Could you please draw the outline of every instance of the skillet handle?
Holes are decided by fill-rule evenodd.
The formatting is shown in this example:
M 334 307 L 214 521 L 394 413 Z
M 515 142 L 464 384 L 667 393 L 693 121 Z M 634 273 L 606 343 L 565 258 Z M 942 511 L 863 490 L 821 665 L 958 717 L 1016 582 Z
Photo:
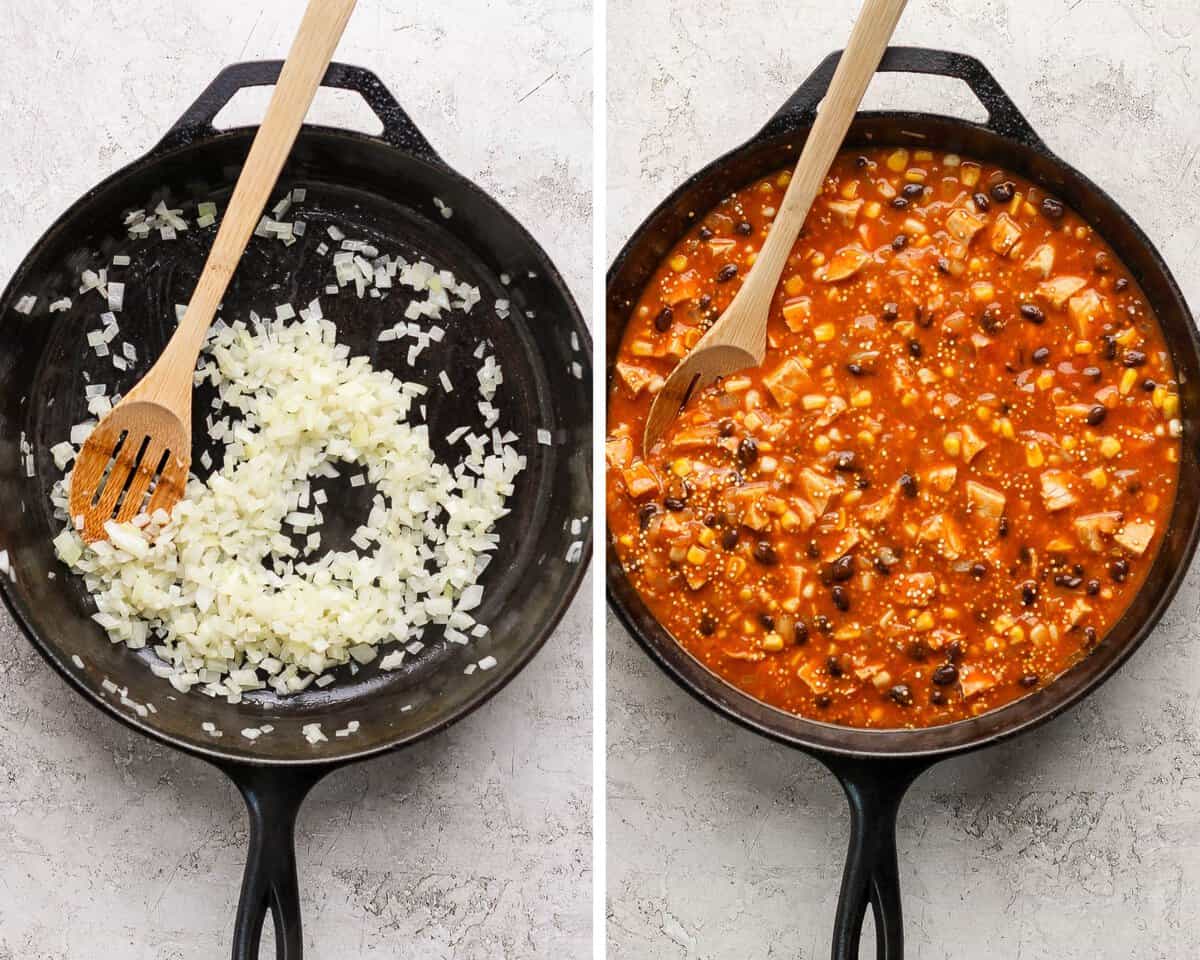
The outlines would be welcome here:
M 294 833 L 296 816 L 308 792 L 331 768 L 327 766 L 274 768 L 224 762 L 220 767 L 237 785 L 246 803 L 250 819 L 249 850 L 237 912 L 231 960 L 258 960 L 262 930 L 269 910 L 273 917 L 277 960 L 302 960 L 303 944 L 299 890 L 296 867 Z
M 1011 99 L 980 60 L 966 54 L 929 48 L 893 46 L 887 49 L 878 68 L 878 72 L 914 73 L 939 76 L 964 81 L 987 111 L 986 127 L 999 135 L 1015 140 L 1036 150 L 1048 152 L 1044 143 Z M 826 93 L 842 51 L 835 51 L 826 57 L 760 131 L 759 138 L 790 132 L 811 126 L 819 103 Z
M 868 904 L 873 910 L 877 960 L 903 960 L 903 924 L 896 844 L 896 820 L 901 801 L 914 780 L 932 763 L 928 760 L 890 759 L 864 760 L 828 755 L 819 757 L 841 783 L 848 799 L 851 817 L 850 841 L 834 927 L 832 960 L 859 960 L 862 928 Z
M 155 152 L 173 148 L 217 133 L 213 121 L 222 108 L 242 89 L 261 86 L 271 86 L 277 83 L 283 60 L 240 62 L 224 68 L 176 122 L 155 148 Z M 445 164 L 397 101 L 374 73 L 363 68 L 333 61 L 321 82 L 322 87 L 345 89 L 358 93 L 383 125 L 380 139 L 406 152 L 432 163 Z

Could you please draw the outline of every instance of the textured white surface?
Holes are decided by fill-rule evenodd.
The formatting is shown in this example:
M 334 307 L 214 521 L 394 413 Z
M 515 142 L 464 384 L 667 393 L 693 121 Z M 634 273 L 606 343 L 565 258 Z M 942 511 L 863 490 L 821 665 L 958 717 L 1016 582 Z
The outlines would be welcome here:
M 899 834 L 909 952 L 915 960 L 1116 958 L 1135 960 L 1196 956 L 1200 942 L 1200 759 L 1197 626 L 1200 587 L 1195 568 L 1160 627 L 1128 665 L 1081 708 L 1026 738 L 939 767 L 917 782 L 901 812 Z M 845 803 L 832 779 L 813 760 L 736 728 L 677 690 L 609 616 L 609 954 L 614 960 L 826 957 L 846 840 Z M 1196 224 L 1200 191 L 1200 83 L 1195 56 L 1200 13 L 1186 0 L 992 0 L 982 3 L 911 0 L 896 42 L 961 50 L 982 58 L 1050 146 L 1108 190 L 1158 245 L 1193 304 L 1200 293 Z M 763 124 L 827 52 L 844 44 L 857 3 L 762 0 L 644 3 L 616 0 L 609 7 L 609 259 L 655 204 L 692 171 L 746 138 Z M 943 81 L 878 79 L 867 103 L 879 107 L 911 107 L 981 117 L 968 95 Z
M 590 955 L 590 607 L 586 582 L 561 628 L 529 668 L 495 700 L 453 729 L 411 750 L 333 774 L 311 795 L 300 816 L 298 847 L 308 955 L 321 960 L 372 958 L 579 958 Z M 189 960 L 227 955 L 246 842 L 243 802 L 214 770 L 132 735 L 69 692 L 0 613 L 0 960 Z M 208 0 L 200 5 L 132 0 L 39 0 L 5 6 L 0 32 L 0 284 L 51 221 L 90 186 L 149 148 L 225 63 L 283 56 L 301 5 L 268 0 Z M 564 273 L 581 305 L 590 303 L 590 14 L 582 3 L 476 3 L 466 0 L 416 6 L 396 0 L 362 0 L 337 57 L 375 70 L 446 160 L 500 199 L 537 237 Z M 366 113 L 348 98 L 320 95 L 316 119 L 348 125 Z M 246 122 L 260 116 L 264 99 L 251 97 L 235 114 Z

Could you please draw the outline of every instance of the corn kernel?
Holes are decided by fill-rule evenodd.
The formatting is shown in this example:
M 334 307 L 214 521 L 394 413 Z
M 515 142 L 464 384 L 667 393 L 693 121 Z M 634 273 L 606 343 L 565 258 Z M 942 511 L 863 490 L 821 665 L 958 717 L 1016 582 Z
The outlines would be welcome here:
M 1031 441 L 1026 444 L 1026 461 L 1028 466 L 1032 468 L 1037 468 L 1043 466 L 1045 458 L 1044 454 L 1039 444 L 1035 441 Z
M 745 255 L 744 262 L 747 267 L 753 266 L 757 259 L 758 253 L 757 251 L 751 251 Z
M 1104 489 L 1107 485 L 1107 476 L 1102 467 L 1097 467 L 1084 474 L 1084 479 L 1088 481 L 1097 489 Z
M 1162 405 L 1162 411 L 1164 418 L 1171 419 L 1178 417 L 1179 407 L 1179 399 L 1177 394 L 1168 394 L 1164 399 Z
M 1106 436 L 1101 441 L 1099 445 L 1099 451 L 1106 459 L 1111 459 L 1121 452 L 1122 447 L 1120 442 L 1117 438 L 1110 436 Z
M 914 406 L 919 399 L 919 394 L 911 390 L 905 393 L 901 398 L 901 405 L 905 408 L 910 408 Z
M 842 500 L 843 504 L 847 506 L 851 506 L 862 499 L 862 491 L 856 488 L 849 491 L 843 495 Z
M 1166 452 L 1165 457 L 1168 462 L 1174 463 L 1178 462 L 1178 449 L 1175 447 L 1171 447 Z
M 1122 375 L 1119 387 L 1119 391 L 1121 395 L 1128 395 L 1137 381 L 1138 373 L 1136 369 L 1131 368 L 1127 368 Z
M 858 408 L 863 408 L 871 405 L 873 398 L 871 390 L 863 389 L 853 394 L 851 398 L 851 406 Z
M 1016 624 L 1009 630 L 1007 635 L 1011 643 L 1016 644 L 1024 643 L 1025 637 L 1025 632 L 1020 624 Z
M 1149 511 L 1153 511 L 1157 509 L 1161 500 L 1158 495 L 1153 493 L 1150 493 L 1145 496 L 1144 501 L 1145 508 Z
M 876 441 L 875 435 L 868 430 L 864 429 L 857 434 L 857 439 L 859 443 L 865 446 L 874 446 Z
M 795 296 L 801 293 L 804 288 L 804 281 L 802 277 L 798 275 L 793 275 L 787 279 L 784 285 L 785 292 L 790 296 Z
M 950 364 L 947 364 L 942 367 L 941 371 L 943 376 L 948 379 L 953 379 L 956 374 L 956 370 L 954 366 Z
M 824 408 L 827 402 L 826 396 L 819 394 L 809 394 L 802 397 L 802 408 L 808 411 L 817 410 Z
M 740 557 L 735 557 L 730 559 L 726 566 L 726 575 L 728 579 L 734 580 L 740 577 L 746 568 L 746 561 Z
M 816 453 L 822 455 L 828 453 L 831 448 L 831 442 L 828 436 L 824 435 L 818 435 L 813 442 L 813 448 Z
M 1040 373 L 1035 381 L 1039 390 L 1047 390 L 1053 384 L 1054 376 L 1052 372 L 1047 370 Z
M 927 174 L 925 170 L 918 168 L 911 168 L 905 171 L 905 180 L 910 183 L 923 183 L 926 178 Z
M 961 182 L 968 187 L 973 187 L 978 183 L 981 172 L 979 165 L 975 163 L 967 162 L 961 164 L 959 176 Z
M 1061 445 L 1065 450 L 1070 451 L 1074 450 L 1077 446 L 1077 442 L 1075 437 L 1071 435 L 1063 435 L 1060 446 Z
M 979 302 L 984 302 L 991 301 L 995 295 L 995 291 L 993 286 L 990 282 L 982 281 L 971 284 L 971 293 L 974 299 Z
M 909 158 L 909 151 L 904 148 L 899 148 L 891 153 L 886 160 L 886 165 L 888 169 L 894 172 L 901 172 L 908 166 Z
M 1082 355 L 1092 353 L 1094 348 L 1090 340 L 1077 340 L 1074 345 L 1074 353 Z
M 1050 640 L 1050 631 L 1044 624 L 1038 623 L 1031 628 L 1029 636 L 1031 641 L 1036 645 L 1042 645 L 1046 643 Z
M 953 458 L 957 458 L 961 452 L 961 435 L 956 432 L 952 432 L 945 435 L 943 442 L 943 447 L 946 454 Z
M 789 171 L 785 171 L 780 173 L 776 180 L 776 184 L 780 189 L 784 189 L 789 185 L 793 174 Z
M 859 190 L 859 180 L 852 180 L 845 183 L 839 192 L 843 199 L 852 200 L 857 198 Z
M 993 415 L 992 409 L 985 405 L 981 404 L 977 406 L 975 413 L 978 419 L 985 422 L 991 419 Z
M 950 168 L 958 167 L 961 163 L 961 158 L 958 154 L 948 153 L 943 157 L 943 166 Z
M 879 217 L 882 211 L 882 205 L 877 201 L 869 201 L 863 208 L 862 213 L 868 218 L 875 219 Z
M 834 324 L 829 322 L 825 322 L 817 325 L 813 328 L 813 334 L 817 342 L 824 343 L 832 341 L 836 335 L 836 328 Z
M 773 631 L 765 636 L 762 642 L 763 649 L 769 652 L 777 652 L 782 651 L 784 645 L 782 637 L 777 633 Z
M 692 471 L 692 465 L 690 460 L 686 458 L 678 458 L 671 463 L 671 470 L 676 476 L 685 477 L 689 475 Z
M 688 549 L 686 556 L 687 561 L 694 565 L 701 565 L 707 559 L 708 551 L 696 545 L 692 545 Z
M 826 258 L 824 254 L 819 252 L 814 252 L 810 258 L 810 261 L 814 267 L 818 267 L 822 266 L 826 263 Z
M 914 162 L 925 163 L 933 162 L 933 151 L 925 149 L 914 150 L 913 156 Z
M 1152 404 L 1157 409 L 1162 409 L 1167 393 L 1165 387 L 1161 386 L 1156 386 L 1152 394 Z
M 1000 435 L 1007 439 L 1011 440 L 1015 439 L 1015 429 L 1010 419 L 1005 417 L 996 422 Z
M 682 254 L 676 254 L 670 258 L 669 265 L 672 270 L 678 273 L 686 269 L 688 264 L 688 258 Z

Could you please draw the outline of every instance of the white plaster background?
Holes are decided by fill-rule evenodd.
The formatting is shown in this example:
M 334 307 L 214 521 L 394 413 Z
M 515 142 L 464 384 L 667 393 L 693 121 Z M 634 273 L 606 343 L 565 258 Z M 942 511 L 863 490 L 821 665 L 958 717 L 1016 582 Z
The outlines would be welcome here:
M 316 960 L 479 960 L 590 957 L 590 602 L 587 582 L 561 627 L 532 665 L 492 702 L 450 731 L 405 752 L 333 774 L 314 791 L 300 815 L 298 849 L 308 954 Z M 133 735 L 74 696 L 0 615 L 0 960 L 204 960 L 227 955 L 247 838 L 242 800 L 211 768 Z M 300 15 L 299 0 L 209 0 L 196 4 L 154 0 L 30 0 L 2 4 L 0 35 L 0 285 L 51 221 L 89 187 L 150 147 L 223 65 L 242 59 L 283 57 Z M 375 70 L 446 160 L 499 198 L 545 246 L 585 308 L 590 303 L 591 21 L 585 2 L 455 1 L 413 5 L 396 0 L 361 0 L 337 57 Z M 318 121 L 351 124 L 366 113 L 344 96 L 321 95 L 315 108 Z M 251 96 L 235 115 L 247 123 L 260 117 L 265 101 Z
M 901 812 L 899 831 L 909 956 L 918 960 L 1154 960 L 1197 956 L 1200 946 L 1200 648 L 1197 644 L 1200 583 L 1195 568 L 1161 626 L 1127 666 L 1079 709 L 1024 739 L 940 766 L 917 782 Z M 826 958 L 847 833 L 841 790 L 813 760 L 736 728 L 680 692 L 634 644 L 609 615 L 608 935 L 612 960 Z M 982 58 L 1050 146 L 1108 190 L 1158 245 L 1194 306 L 1200 293 L 1200 161 L 1200 70 L 1195 59 L 1200 10 L 1185 0 L 911 0 L 896 42 L 957 49 Z M 608 259 L 654 205 L 687 175 L 754 133 L 829 50 L 843 46 L 858 3 L 773 0 L 611 0 L 608 12 Z M 964 92 L 942 82 L 886 77 L 876 81 L 867 103 L 982 116 Z

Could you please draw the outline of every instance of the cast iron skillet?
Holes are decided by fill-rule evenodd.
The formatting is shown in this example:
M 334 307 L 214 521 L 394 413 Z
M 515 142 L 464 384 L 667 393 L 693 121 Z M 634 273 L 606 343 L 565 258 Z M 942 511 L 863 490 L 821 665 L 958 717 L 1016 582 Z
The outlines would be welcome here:
M 943 51 L 898 47 L 887 50 L 880 71 L 931 74 L 964 80 L 989 113 L 987 123 L 977 124 L 944 116 L 893 111 L 860 113 L 847 139 L 848 145 L 901 144 L 951 150 L 997 163 L 1043 185 L 1083 215 L 1113 247 L 1140 284 L 1163 325 L 1180 381 L 1183 434 L 1178 500 L 1145 586 L 1093 654 L 1047 687 L 1005 707 L 973 719 L 928 729 L 875 731 L 840 727 L 790 715 L 749 697 L 711 673 L 672 639 L 640 601 L 609 544 L 607 564 L 610 603 L 622 622 L 656 662 L 684 688 L 711 707 L 755 731 L 806 751 L 824 763 L 842 783 L 851 807 L 851 837 L 833 936 L 833 960 L 856 960 L 867 903 L 874 911 L 878 958 L 900 960 L 903 953 L 901 907 L 895 840 L 896 815 L 903 795 L 915 778 L 936 761 L 994 743 L 1038 725 L 1078 702 L 1111 675 L 1149 635 L 1186 573 L 1197 542 L 1200 471 L 1197 462 L 1200 347 L 1189 310 L 1165 263 L 1145 235 L 1103 191 L 1050 152 L 983 65 L 971 57 Z M 675 191 L 644 221 L 608 271 L 607 358 L 610 385 L 614 359 L 630 310 L 659 261 L 700 215 L 733 191 L 771 171 L 793 166 L 840 55 L 829 55 L 757 135 L 697 173 Z
M 307 304 L 315 295 L 351 350 L 412 379 L 405 342 L 377 344 L 376 332 L 398 320 L 408 299 L 398 290 L 386 301 L 323 294 L 333 275 L 329 257 L 316 255 L 330 222 L 388 252 L 424 256 L 480 287 L 482 299 L 469 316 L 445 320 L 446 339 L 417 361 L 427 384 L 444 367 L 458 386 L 451 395 L 434 388 L 427 400 L 431 437 L 445 462 L 458 461 L 442 438 L 461 423 L 478 423 L 474 349 L 485 338 L 503 367 L 499 428 L 518 431 L 528 463 L 500 528 L 502 544 L 484 575 L 485 600 L 477 618 L 491 626 L 491 634 L 464 648 L 427 634 L 427 647 L 396 672 L 339 669 L 336 684 L 283 699 L 260 691 L 238 706 L 194 692 L 182 696 L 146 668 L 154 654 L 111 645 L 95 623 L 82 584 L 55 559 L 50 541 L 62 524 L 52 519 L 47 494 L 58 473 L 47 450 L 84 417 L 81 376 L 127 390 L 157 354 L 173 325 L 173 304 L 186 302 L 215 231 L 190 230 L 174 242 L 129 242 L 122 223 L 126 211 L 166 199 L 195 218 L 195 200 L 215 199 L 223 210 L 254 132 L 246 128 L 217 133 L 210 121 L 240 88 L 275 83 L 280 62 L 238 64 L 225 69 L 154 149 L 89 192 L 52 226 L 16 272 L 0 303 L 0 545 L 12 558 L 16 582 L 0 577 L 0 592 L 31 642 L 79 693 L 139 732 L 209 761 L 233 778 L 245 798 L 251 818 L 250 849 L 234 935 L 234 958 L 256 958 L 266 910 L 273 912 L 278 957 L 299 960 L 303 947 L 292 831 L 297 810 L 310 787 L 336 767 L 414 742 L 459 720 L 503 687 L 543 645 L 579 585 L 590 552 L 591 458 L 590 343 L 582 318 L 557 270 L 529 234 L 487 194 L 444 164 L 374 74 L 334 63 L 323 83 L 359 92 L 384 125 L 380 137 L 309 125 L 301 130 L 278 191 L 304 185 L 309 197 L 299 208 L 308 234 L 290 249 L 277 241 L 253 240 L 224 301 L 225 319 L 245 318 L 251 308 L 269 316 L 277 303 Z M 124 375 L 83 347 L 84 329 L 94 329 L 104 303 L 96 293 L 77 294 L 80 270 L 108 264 L 116 251 L 132 254 L 133 265 L 112 272 L 128 283 L 119 339 L 135 343 L 141 362 Z M 324 543 L 345 539 L 369 511 L 371 490 L 344 484 L 331 489 Z M 157 711 L 141 717 L 103 687 L 105 678 Z M 18 444 L 23 433 L 34 448 L 37 475 L 27 479 Z M 308 722 L 321 722 L 330 742 L 309 746 L 300 730 Z M 12 311 L 15 299 L 30 292 L 40 297 L 31 317 Z M 48 314 L 46 304 L 63 294 L 75 299 L 69 312 Z M 239 732 L 267 722 L 276 729 L 253 742 Z M 464 676 L 465 666 L 491 654 L 499 664 Z M 491 307 L 499 297 L 513 302 L 511 317 L 501 321 Z M 203 439 L 207 399 L 199 397 L 195 435 Z M 333 736 L 352 719 L 362 725 L 351 737 Z M 552 431 L 553 445 L 536 442 L 536 427 Z M 446 220 L 433 205 L 435 195 L 454 211 Z M 218 740 L 201 731 L 206 721 L 224 732 Z

